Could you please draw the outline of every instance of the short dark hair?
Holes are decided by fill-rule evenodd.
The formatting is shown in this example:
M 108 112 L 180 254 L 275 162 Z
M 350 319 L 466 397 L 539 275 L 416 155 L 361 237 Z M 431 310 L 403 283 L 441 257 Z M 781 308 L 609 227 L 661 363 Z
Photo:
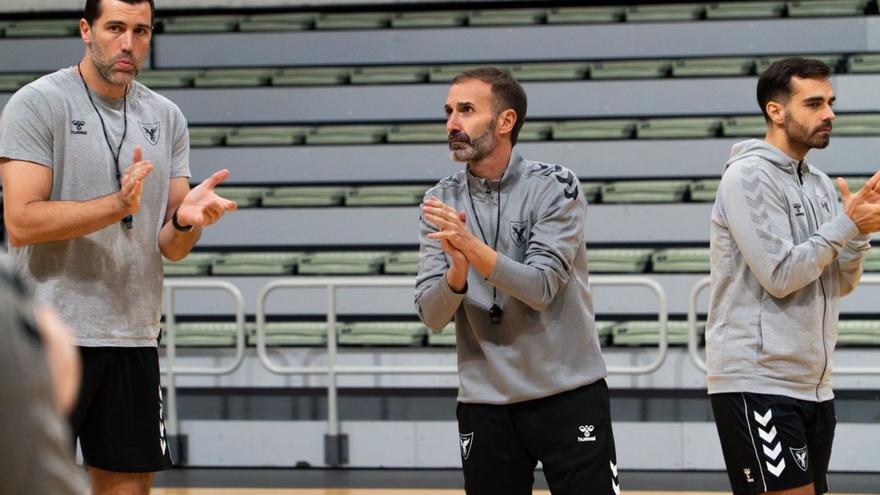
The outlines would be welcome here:
M 101 0 L 86 0 L 86 2 L 83 17 L 91 27 L 94 24 L 95 20 L 99 18 L 101 14 Z M 118 0 L 132 5 L 136 5 L 142 3 L 149 3 L 151 12 L 151 26 L 155 18 L 155 8 L 153 0 Z
M 511 132 L 511 142 L 513 146 L 517 143 L 518 135 L 524 123 L 527 109 L 527 96 L 521 85 L 507 72 L 495 67 L 481 67 L 464 71 L 455 76 L 452 81 L 452 85 L 468 80 L 476 79 L 490 84 L 494 102 L 494 109 L 496 116 L 506 109 L 513 109 L 516 114 L 517 119 Z
M 760 76 L 757 86 L 757 100 L 766 121 L 771 121 L 766 109 L 767 104 L 771 101 L 787 102 L 792 95 L 791 82 L 791 77 L 827 79 L 831 73 L 830 67 L 820 60 L 795 57 L 779 60 L 771 64 Z

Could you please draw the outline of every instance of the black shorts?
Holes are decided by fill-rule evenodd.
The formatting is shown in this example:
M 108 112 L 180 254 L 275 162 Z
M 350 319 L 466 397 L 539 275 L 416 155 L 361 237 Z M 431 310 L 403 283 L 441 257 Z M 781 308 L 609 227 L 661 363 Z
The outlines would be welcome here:
M 172 462 L 166 439 L 157 348 L 147 347 L 123 348 L 117 347 L 79 347 L 82 360 L 83 378 L 76 406 L 70 419 L 75 441 L 79 439 L 85 463 L 89 466 L 109 471 L 124 472 L 153 472 L 171 468 Z
M 827 492 L 827 473 L 836 423 L 834 401 L 814 402 L 795 399 L 784 396 L 744 393 L 710 394 L 712 407 L 730 482 L 735 495 L 760 493 L 795 488 L 813 483 L 817 495 Z
M 541 461 L 551 492 L 555 495 L 619 495 L 616 455 L 611 422 L 608 390 L 605 380 L 570 391 L 544 398 L 507 405 L 459 403 L 457 409 L 460 436 L 459 441 L 465 481 L 467 495 L 531 495 L 537 461 Z

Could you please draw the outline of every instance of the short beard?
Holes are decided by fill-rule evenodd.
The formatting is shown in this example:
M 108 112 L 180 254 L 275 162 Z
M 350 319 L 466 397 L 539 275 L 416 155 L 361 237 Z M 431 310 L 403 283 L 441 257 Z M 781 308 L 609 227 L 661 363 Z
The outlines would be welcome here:
M 459 136 L 463 134 L 467 141 L 450 141 L 449 146 L 451 160 L 458 162 L 479 162 L 493 152 L 497 144 L 494 134 L 495 128 L 495 122 L 494 119 L 484 133 L 474 138 L 469 137 L 463 133 L 457 133 Z M 454 146 L 459 146 L 459 148 L 454 148 Z
M 132 54 L 128 53 L 120 57 L 111 58 L 107 57 L 96 43 L 93 41 L 88 44 L 91 55 L 92 62 L 100 76 L 108 83 L 119 86 L 128 86 L 132 81 L 140 72 L 140 66 L 137 62 Z M 131 61 L 134 67 L 133 73 L 119 72 L 114 72 L 113 67 L 119 59 L 126 59 Z
M 830 134 L 827 136 L 820 135 L 818 131 L 825 129 L 831 130 L 831 123 L 824 123 L 815 129 L 811 130 L 799 123 L 795 121 L 786 113 L 784 117 L 783 127 L 790 142 L 800 147 L 807 149 L 825 149 L 830 143 Z

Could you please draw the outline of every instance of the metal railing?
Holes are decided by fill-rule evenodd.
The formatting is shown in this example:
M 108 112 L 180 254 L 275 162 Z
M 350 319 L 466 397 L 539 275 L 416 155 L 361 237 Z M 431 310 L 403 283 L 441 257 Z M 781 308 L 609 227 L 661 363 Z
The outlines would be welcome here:
M 229 282 L 217 280 L 166 280 L 164 284 L 165 296 L 165 333 L 164 337 L 166 344 L 165 359 L 168 365 L 159 371 L 167 376 L 166 423 L 166 430 L 169 437 L 177 437 L 179 430 L 179 423 L 177 411 L 176 380 L 176 375 L 200 375 L 219 376 L 231 374 L 243 363 L 245 352 L 245 306 L 244 299 L 239 289 Z M 224 366 L 212 367 L 176 367 L 176 326 L 174 297 L 176 290 L 192 290 L 219 289 L 231 294 L 235 302 L 236 342 L 236 352 L 234 358 Z
M 710 277 L 705 277 L 697 282 L 694 286 L 690 295 L 688 317 L 689 329 L 688 348 L 690 356 L 695 365 L 706 373 L 707 366 L 705 361 L 700 354 L 696 325 L 697 313 L 697 300 L 700 294 L 705 288 L 710 286 Z M 834 367 L 831 374 L 844 375 L 880 375 L 880 367 Z M 880 276 L 873 275 L 871 276 L 862 276 L 858 285 L 880 285 Z
M 316 277 L 280 279 L 269 283 L 260 291 L 257 301 L 256 316 L 257 354 L 262 364 L 271 372 L 282 375 L 327 375 L 327 407 L 328 421 L 327 442 L 335 454 L 326 456 L 329 465 L 344 464 L 344 454 L 339 453 L 344 447 L 344 439 L 340 440 L 338 406 L 337 375 L 372 374 L 453 374 L 458 372 L 457 366 L 337 366 L 336 293 L 337 288 L 368 287 L 415 287 L 415 279 L 411 277 Z M 275 363 L 268 355 L 265 330 L 266 318 L 266 300 L 271 293 L 280 289 L 299 289 L 303 288 L 325 288 L 327 297 L 327 364 L 323 366 L 286 366 Z M 654 291 L 658 300 L 658 319 L 660 326 L 658 353 L 654 361 L 647 365 L 641 366 L 609 367 L 607 372 L 618 374 L 648 374 L 659 368 L 665 360 L 668 350 L 668 311 L 666 294 L 661 285 L 652 279 L 645 277 L 598 276 L 589 280 L 592 286 L 642 285 Z

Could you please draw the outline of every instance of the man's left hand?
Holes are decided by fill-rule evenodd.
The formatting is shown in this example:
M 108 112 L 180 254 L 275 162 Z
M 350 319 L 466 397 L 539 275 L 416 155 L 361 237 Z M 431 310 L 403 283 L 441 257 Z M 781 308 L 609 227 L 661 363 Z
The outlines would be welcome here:
M 187 193 L 177 211 L 177 219 L 179 224 L 185 226 L 193 225 L 199 227 L 203 227 L 214 224 L 228 211 L 233 211 L 237 209 L 236 203 L 218 196 L 214 191 L 215 187 L 228 178 L 230 174 L 227 168 L 217 172 Z

